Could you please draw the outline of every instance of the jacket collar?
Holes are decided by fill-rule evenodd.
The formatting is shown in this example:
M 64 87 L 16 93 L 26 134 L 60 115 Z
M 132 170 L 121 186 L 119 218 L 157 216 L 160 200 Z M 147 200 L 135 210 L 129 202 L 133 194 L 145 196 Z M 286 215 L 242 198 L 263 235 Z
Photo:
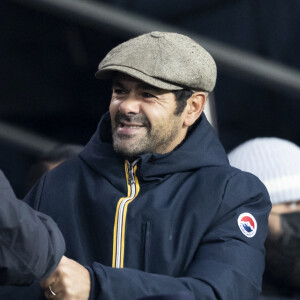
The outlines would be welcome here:
M 173 173 L 190 171 L 204 167 L 220 166 L 228 163 L 227 155 L 209 122 L 208 122 L 204 113 L 202 115 L 190 131 L 188 135 L 185 139 L 176 149 L 169 153 L 165 154 L 155 154 L 149 153 L 140 155 L 139 168 L 139 175 L 145 180 L 151 180 L 152 177 L 159 177 L 169 175 Z M 114 152 L 112 144 L 110 115 L 107 111 L 103 116 L 100 121 L 96 132 L 80 155 L 93 169 L 105 176 L 110 176 L 108 173 L 120 172 L 121 167 L 123 171 L 124 161 L 122 156 Z

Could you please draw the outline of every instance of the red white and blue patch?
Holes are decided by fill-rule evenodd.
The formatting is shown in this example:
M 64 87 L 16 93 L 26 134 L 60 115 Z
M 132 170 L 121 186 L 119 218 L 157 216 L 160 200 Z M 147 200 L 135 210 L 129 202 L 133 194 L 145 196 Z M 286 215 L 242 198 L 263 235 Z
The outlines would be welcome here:
M 249 238 L 251 238 L 254 236 L 255 236 L 257 229 L 257 223 L 254 217 L 249 213 L 243 213 L 239 215 L 238 220 L 238 225 L 242 233 Z

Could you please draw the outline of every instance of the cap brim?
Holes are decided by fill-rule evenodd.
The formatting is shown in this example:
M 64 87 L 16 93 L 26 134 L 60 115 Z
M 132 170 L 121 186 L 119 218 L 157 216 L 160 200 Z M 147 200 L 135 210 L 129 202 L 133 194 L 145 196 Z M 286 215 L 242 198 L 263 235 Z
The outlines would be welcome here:
M 102 68 L 95 73 L 95 77 L 98 79 L 107 79 L 112 77 L 114 72 L 120 72 L 128 75 L 144 82 L 150 85 L 161 89 L 168 90 L 179 90 L 184 89 L 184 87 L 176 85 L 170 83 L 154 77 L 149 76 L 135 69 L 129 67 L 123 66 L 118 66 L 110 65 L 112 66 L 107 66 Z

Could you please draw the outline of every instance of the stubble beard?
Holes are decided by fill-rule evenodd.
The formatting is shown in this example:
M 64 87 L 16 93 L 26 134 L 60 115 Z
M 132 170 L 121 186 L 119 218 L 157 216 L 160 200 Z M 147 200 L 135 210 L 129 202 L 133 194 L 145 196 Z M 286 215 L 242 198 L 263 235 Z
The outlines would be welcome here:
M 170 144 L 175 138 L 178 134 L 179 129 L 178 125 L 175 120 L 176 116 L 174 115 L 173 124 L 171 124 L 167 121 L 161 123 L 161 126 L 155 127 L 151 126 L 150 122 L 145 115 L 138 115 L 130 116 L 118 113 L 112 126 L 112 131 L 113 145 L 115 152 L 120 154 L 128 159 L 133 159 L 139 155 L 146 153 L 165 153 Z M 138 138 L 129 135 L 117 134 L 117 128 L 119 123 L 122 118 L 128 121 L 130 120 L 134 122 L 136 121 L 142 123 L 146 129 L 145 135 Z M 162 130 L 167 129 L 166 132 Z

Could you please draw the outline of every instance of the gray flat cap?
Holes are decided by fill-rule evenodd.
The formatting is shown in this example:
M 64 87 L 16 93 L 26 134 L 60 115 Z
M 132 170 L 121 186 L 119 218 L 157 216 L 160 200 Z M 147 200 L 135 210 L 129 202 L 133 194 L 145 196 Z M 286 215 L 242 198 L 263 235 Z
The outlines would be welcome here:
M 125 42 L 112 49 L 100 63 L 96 74 L 96 78 L 103 79 L 111 77 L 113 72 L 117 71 L 131 76 L 153 86 L 167 90 L 179 90 L 185 88 L 210 92 L 214 88 L 216 80 L 216 66 L 215 62 L 211 56 L 204 48 L 188 37 L 177 33 L 159 32 L 156 31 L 136 37 Z

